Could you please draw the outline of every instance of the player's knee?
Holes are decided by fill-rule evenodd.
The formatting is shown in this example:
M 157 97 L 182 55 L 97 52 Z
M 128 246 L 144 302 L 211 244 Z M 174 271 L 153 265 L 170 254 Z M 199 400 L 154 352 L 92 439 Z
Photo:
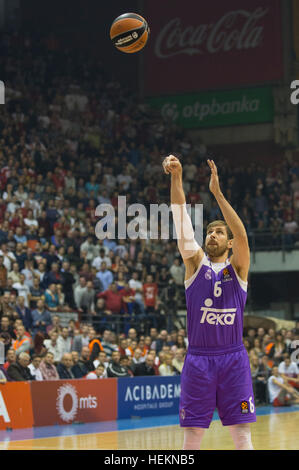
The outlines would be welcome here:
M 204 429 L 200 428 L 196 428 L 196 427 L 194 428 L 190 427 L 185 429 L 185 432 L 189 433 L 193 435 L 202 435 L 204 433 Z
M 232 426 L 230 430 L 235 446 L 237 450 L 253 450 L 253 447 L 251 437 L 251 433 L 249 425 L 235 425 L 237 426 Z
M 186 450 L 199 450 L 200 448 L 202 438 L 204 434 L 204 429 L 200 428 L 185 428 L 184 433 L 184 447 L 182 447 Z

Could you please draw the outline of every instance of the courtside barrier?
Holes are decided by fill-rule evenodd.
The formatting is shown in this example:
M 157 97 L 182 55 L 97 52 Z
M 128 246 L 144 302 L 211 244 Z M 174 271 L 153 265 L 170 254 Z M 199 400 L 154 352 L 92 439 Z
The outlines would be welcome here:
M 115 378 L 92 380 L 81 379 L 75 380 L 42 381 L 22 382 L 8 382 L 0 387 L 0 429 L 13 429 L 62 424 L 81 423 L 103 421 L 113 421 L 117 419 L 137 417 L 143 417 L 172 414 L 177 414 L 179 410 L 180 384 L 180 376 L 170 377 L 152 376 L 146 377 Z
M 12 428 L 12 429 L 32 427 L 34 423 L 32 405 L 31 386 L 29 382 L 8 382 L 8 383 L 0 385 L 0 430 Z
M 180 386 L 180 376 L 148 376 L 144 377 L 124 378 L 118 379 L 118 418 L 144 417 L 162 415 L 178 414 L 179 408 Z
M 60 424 L 66 424 L 76 422 L 85 422 L 108 421 L 117 419 L 117 379 L 109 379 L 87 380 L 86 379 L 70 380 L 61 380 L 44 382 L 42 381 L 32 381 L 31 386 L 34 421 L 34 425 L 38 426 Z

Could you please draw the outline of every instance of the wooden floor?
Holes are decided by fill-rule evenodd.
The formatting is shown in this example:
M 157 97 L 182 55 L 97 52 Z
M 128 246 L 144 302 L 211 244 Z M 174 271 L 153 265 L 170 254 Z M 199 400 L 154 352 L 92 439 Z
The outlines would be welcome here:
M 21 440 L 9 440 L 9 437 L 0 443 L 0 450 L 88 450 L 92 449 L 131 450 L 141 449 L 152 450 L 182 450 L 183 436 L 183 430 L 177 425 L 149 428 L 86 434 L 78 434 L 69 436 L 49 437 Z M 256 450 L 299 450 L 299 412 L 288 412 L 258 416 L 257 422 L 251 425 L 253 445 Z M 218 419 L 212 422 L 210 428 L 206 431 L 202 443 L 202 450 L 226 450 L 234 448 L 228 429 L 222 426 Z

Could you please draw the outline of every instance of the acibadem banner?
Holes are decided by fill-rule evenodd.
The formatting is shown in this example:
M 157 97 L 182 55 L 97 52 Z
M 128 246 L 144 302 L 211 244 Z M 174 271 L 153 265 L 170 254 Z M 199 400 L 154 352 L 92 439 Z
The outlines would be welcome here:
M 151 107 L 160 110 L 162 117 L 167 121 L 171 121 L 185 128 L 190 128 L 224 126 L 269 122 L 273 121 L 273 115 L 274 111 L 272 87 L 261 87 L 257 88 L 239 89 L 232 90 L 203 92 L 194 94 L 156 97 L 147 98 Z

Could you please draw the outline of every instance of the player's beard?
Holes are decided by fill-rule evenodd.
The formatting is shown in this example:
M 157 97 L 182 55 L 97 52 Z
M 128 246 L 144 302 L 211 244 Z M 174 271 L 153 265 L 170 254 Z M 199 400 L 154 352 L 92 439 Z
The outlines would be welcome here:
M 212 258 L 217 258 L 222 256 L 228 250 L 227 246 L 219 246 L 218 244 L 216 245 L 205 245 L 205 250 L 209 257 Z

